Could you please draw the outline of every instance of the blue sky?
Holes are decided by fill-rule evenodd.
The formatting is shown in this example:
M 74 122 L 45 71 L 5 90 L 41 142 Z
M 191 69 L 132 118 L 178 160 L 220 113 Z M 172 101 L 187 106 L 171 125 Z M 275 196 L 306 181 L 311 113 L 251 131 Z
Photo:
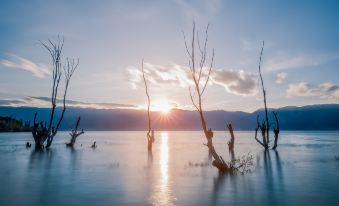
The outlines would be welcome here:
M 87 105 L 108 105 L 104 103 L 139 106 L 147 103 L 139 73 L 142 58 L 146 59 L 146 69 L 152 77 L 149 77 L 151 98 L 156 102 L 166 100 L 181 108 L 192 109 L 188 93 L 189 81 L 185 76 L 188 61 L 183 41 L 182 30 L 189 38 L 194 18 L 201 33 L 210 22 L 208 50 L 215 49 L 214 76 L 204 95 L 204 104 L 207 111 L 215 109 L 253 111 L 263 106 L 257 70 L 262 40 L 266 40 L 263 61 L 263 76 L 267 90 L 269 107 L 296 106 L 312 104 L 339 103 L 339 26 L 339 3 L 335 1 L 237 1 L 203 0 L 191 1 L 179 0 L 157 1 L 31 1 L 1 1 L 0 14 L 0 101 L 9 103 L 15 100 L 20 100 L 26 105 L 41 106 L 47 103 L 36 97 L 50 97 L 51 83 L 51 61 L 46 50 L 40 45 L 38 41 L 55 40 L 59 34 L 65 38 L 64 56 L 80 58 L 80 65 L 70 85 L 68 99 Z

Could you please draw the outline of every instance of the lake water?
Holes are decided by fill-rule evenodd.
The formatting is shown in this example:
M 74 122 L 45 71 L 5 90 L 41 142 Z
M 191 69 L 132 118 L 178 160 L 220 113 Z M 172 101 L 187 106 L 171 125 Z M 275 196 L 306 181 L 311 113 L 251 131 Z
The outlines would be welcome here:
M 0 133 L 0 206 L 24 205 L 183 205 L 339 205 L 339 161 L 334 157 L 339 156 L 339 132 L 281 132 L 278 149 L 274 151 L 265 152 L 261 146 L 257 144 L 253 138 L 253 132 L 235 132 L 235 155 L 239 156 L 250 153 L 254 158 L 254 166 L 251 173 L 220 176 L 216 168 L 212 167 L 208 155 L 207 147 L 202 144 L 205 140 L 202 132 L 157 132 L 152 154 L 148 154 L 146 132 L 87 132 L 79 137 L 74 149 L 67 148 L 64 143 L 70 140 L 67 132 L 59 132 L 50 150 L 43 152 L 37 152 L 32 148 L 26 149 L 24 144 L 28 141 L 33 142 L 30 133 Z M 214 142 L 217 152 L 229 161 L 229 156 L 227 142 L 229 138 L 229 133 L 221 132 L 215 132 Z M 89 148 L 94 140 L 99 146 L 95 149 Z

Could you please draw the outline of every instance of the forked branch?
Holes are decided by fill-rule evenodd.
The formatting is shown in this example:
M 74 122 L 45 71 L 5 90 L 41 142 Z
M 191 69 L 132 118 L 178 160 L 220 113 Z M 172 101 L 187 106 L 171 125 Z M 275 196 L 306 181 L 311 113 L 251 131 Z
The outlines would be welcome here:
M 71 138 L 70 142 L 66 144 L 66 146 L 73 147 L 76 141 L 77 137 L 83 134 L 84 134 L 84 130 L 83 129 L 79 132 L 78 133 L 78 129 L 80 122 L 80 115 L 77 120 L 75 128 L 69 133 L 71 137 Z

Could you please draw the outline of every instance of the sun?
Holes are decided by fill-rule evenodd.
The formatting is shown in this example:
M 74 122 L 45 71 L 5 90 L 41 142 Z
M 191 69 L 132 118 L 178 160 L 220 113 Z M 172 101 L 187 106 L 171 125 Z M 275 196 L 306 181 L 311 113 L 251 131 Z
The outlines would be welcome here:
M 168 114 L 171 110 L 173 107 L 166 99 L 162 99 L 164 100 L 161 100 L 154 102 L 152 110 L 154 111 L 158 111 L 162 113 L 163 114 Z

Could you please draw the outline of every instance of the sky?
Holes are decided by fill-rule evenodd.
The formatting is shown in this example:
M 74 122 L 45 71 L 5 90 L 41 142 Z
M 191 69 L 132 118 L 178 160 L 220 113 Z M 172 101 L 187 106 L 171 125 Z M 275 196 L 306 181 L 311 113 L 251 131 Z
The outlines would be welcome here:
M 251 112 L 263 107 L 262 94 L 258 72 L 258 64 L 262 41 L 265 41 L 262 63 L 262 73 L 267 93 L 268 107 L 300 106 L 314 104 L 339 103 L 339 5 L 338 1 L 249 1 L 191 0 L 143 1 L 139 0 L 121 1 L 91 1 L 87 0 L 61 1 L 50 1 L 34 0 L 30 1 L 2 0 L 0 10 L 0 105 L 21 106 L 50 106 L 47 98 L 51 96 L 52 82 L 52 63 L 48 52 L 39 42 L 56 41 L 59 36 L 65 40 L 62 57 L 79 58 L 80 63 L 70 83 L 68 94 L 68 105 L 101 108 L 143 108 L 147 103 L 144 87 L 141 76 L 141 63 L 143 59 L 152 102 L 156 105 L 164 102 L 181 109 L 193 109 L 188 90 L 193 87 L 188 65 L 188 58 L 185 48 L 183 32 L 189 42 L 192 36 L 192 21 L 196 21 L 196 27 L 202 40 L 207 25 L 209 23 L 206 65 L 210 62 L 213 47 L 215 52 L 210 81 L 203 96 L 203 107 L 207 110 L 222 110 Z

